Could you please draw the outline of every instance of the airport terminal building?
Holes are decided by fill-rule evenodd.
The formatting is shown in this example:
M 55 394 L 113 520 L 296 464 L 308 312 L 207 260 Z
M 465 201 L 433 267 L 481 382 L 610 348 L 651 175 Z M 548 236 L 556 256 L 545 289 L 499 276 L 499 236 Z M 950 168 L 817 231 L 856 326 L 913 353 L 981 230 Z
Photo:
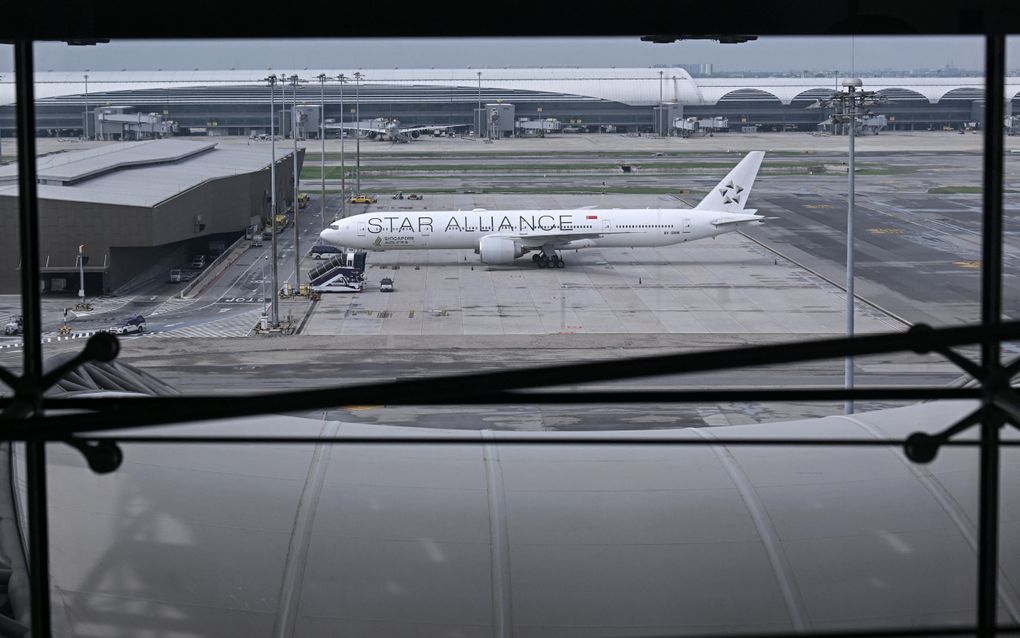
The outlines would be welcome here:
M 808 108 L 842 89 L 843 77 L 693 78 L 684 68 L 540 68 L 250 70 L 75 72 L 41 72 L 36 74 L 36 119 L 40 135 L 93 137 L 105 139 L 141 139 L 175 134 L 246 135 L 268 133 L 271 100 L 275 101 L 279 130 L 288 131 L 293 105 L 305 116 L 298 125 L 300 137 L 318 135 L 320 107 L 327 122 L 352 121 L 359 110 L 361 120 L 390 117 L 408 125 L 460 125 L 473 130 L 479 127 L 479 111 L 489 104 L 512 105 L 514 119 L 541 120 L 555 117 L 568 130 L 589 131 L 649 132 L 656 128 L 656 112 L 672 117 L 728 118 L 730 130 L 814 130 L 831 115 L 824 109 Z M 983 119 L 984 86 L 982 77 L 864 77 L 864 90 L 875 91 L 886 100 L 874 112 L 885 115 L 891 130 L 920 130 L 964 127 Z M 14 80 L 7 76 L 0 81 L 0 129 L 11 133 L 14 127 Z M 1006 78 L 1007 116 L 1020 90 L 1020 78 Z M 277 82 L 273 96 L 265 79 L 270 75 L 301 78 L 296 89 L 287 82 Z
M 205 253 L 211 242 L 231 242 L 241 236 L 247 226 L 265 223 L 271 216 L 270 148 L 266 145 L 250 146 L 220 144 L 214 141 L 153 140 L 132 142 L 41 157 L 38 163 L 39 220 L 41 237 L 41 275 L 44 291 L 76 293 L 82 268 L 78 258 L 80 248 L 84 256 L 85 292 L 90 296 L 117 289 L 136 278 L 157 276 L 167 268 L 184 266 L 194 253 Z M 16 165 L 0 167 L 0 293 L 14 293 L 20 289 L 20 251 L 18 247 L 18 193 Z M 277 207 L 282 211 L 293 198 L 293 150 L 276 149 Z

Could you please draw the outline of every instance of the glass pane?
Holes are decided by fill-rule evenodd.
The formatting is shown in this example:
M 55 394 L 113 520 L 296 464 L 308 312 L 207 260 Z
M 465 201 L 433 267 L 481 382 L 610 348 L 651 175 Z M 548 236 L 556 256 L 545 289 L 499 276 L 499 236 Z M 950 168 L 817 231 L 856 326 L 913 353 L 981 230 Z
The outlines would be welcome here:
M 3 331 L 0 335 L 0 364 L 4 367 L 18 372 L 21 368 L 21 337 L 23 325 L 20 292 L 21 265 L 17 156 L 16 81 L 14 70 L 14 46 L 0 43 L 0 222 L 5 243 L 5 248 L 0 256 L 0 268 L 8 285 L 0 291 L 0 320 L 3 324 Z M 4 385 L 0 385 L 2 394 L 9 395 L 12 391 Z
M 482 372 L 842 336 L 844 329 L 850 131 L 855 143 L 855 334 L 901 331 L 913 324 L 956 325 L 979 318 L 982 56 L 979 38 L 766 38 L 740 45 L 699 42 L 662 46 L 630 39 L 270 42 L 118 42 L 87 48 L 38 46 L 37 100 L 46 354 L 74 354 L 96 330 L 116 332 L 123 347 L 117 366 L 84 370 L 54 391 L 243 394 L 464 374 L 466 388 Z M 70 447 L 51 446 L 51 535 L 57 616 L 79 633 L 480 635 L 485 634 L 629 635 L 959 625 L 974 620 L 975 452 L 947 448 L 931 466 L 910 465 L 898 449 L 704 445 L 714 437 L 864 439 L 941 431 L 973 405 L 859 402 L 857 415 L 842 417 L 843 403 L 802 401 L 643 405 L 396 406 L 346 387 L 336 390 L 338 408 L 157 430 L 167 433 L 403 436 L 463 432 L 484 442 L 478 446 L 124 445 L 125 464 L 111 475 L 95 476 Z M 807 363 L 566 387 L 595 391 L 843 386 L 842 360 Z M 857 385 L 942 387 L 961 375 L 941 358 L 896 353 L 856 360 Z M 490 430 L 676 437 L 690 446 L 523 446 L 491 442 Z M 850 88 L 867 96 L 857 117 L 842 110 Z M 9 268 L 2 293 L 16 292 Z M 1015 515 L 1004 507 L 1004 538 Z
M 972 623 L 975 611 L 974 528 L 977 479 L 975 449 L 944 449 L 930 466 L 913 466 L 898 449 L 703 445 L 521 446 L 504 436 L 480 445 L 124 445 L 125 463 L 114 475 L 96 476 L 69 447 L 50 447 L 50 501 L 53 580 L 72 629 L 173 631 L 190 635 L 268 635 L 281 625 L 296 634 L 487 635 L 499 630 L 530 634 L 631 636 L 838 629 L 918 628 Z M 711 436 L 690 430 L 656 434 L 681 443 L 750 436 L 879 437 L 938 431 L 974 407 L 961 404 L 919 406 L 845 419 L 778 424 L 770 432 L 753 425 L 716 428 Z M 404 436 L 414 430 L 280 416 L 158 429 L 151 434 L 230 435 L 243 428 L 248 434 L 315 436 Z

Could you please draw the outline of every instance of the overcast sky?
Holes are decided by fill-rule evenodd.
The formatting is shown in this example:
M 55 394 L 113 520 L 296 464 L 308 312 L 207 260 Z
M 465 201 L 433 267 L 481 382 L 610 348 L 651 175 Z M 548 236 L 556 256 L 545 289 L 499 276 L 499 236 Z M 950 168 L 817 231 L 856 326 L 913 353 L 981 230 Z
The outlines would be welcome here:
M 718 71 L 860 70 L 941 68 L 952 65 L 958 68 L 980 70 L 983 66 L 983 40 L 978 37 L 938 37 L 805 38 L 771 37 L 744 44 L 720 44 L 709 41 L 685 41 L 673 44 L 644 43 L 637 38 L 358 39 L 330 40 L 120 41 L 92 47 L 71 47 L 61 44 L 39 44 L 36 48 L 36 70 L 90 70 L 327 68 L 331 69 L 516 66 L 586 66 L 645 67 L 658 64 L 711 63 Z M 12 69 L 13 46 L 3 45 L 0 57 L 0 70 Z M 1020 38 L 1011 38 L 1009 53 L 1020 52 L 1016 45 Z

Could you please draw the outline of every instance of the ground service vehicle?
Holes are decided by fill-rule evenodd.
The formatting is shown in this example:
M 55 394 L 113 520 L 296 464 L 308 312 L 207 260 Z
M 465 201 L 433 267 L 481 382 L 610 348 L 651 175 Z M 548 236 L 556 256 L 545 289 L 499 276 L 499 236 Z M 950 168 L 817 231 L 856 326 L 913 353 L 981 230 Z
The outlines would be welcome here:
M 380 279 L 380 292 L 393 292 L 394 290 L 393 280 L 389 277 Z
M 341 254 L 342 250 L 336 246 L 324 244 L 316 244 L 311 249 L 310 253 L 313 258 L 317 260 L 334 255 Z
M 305 193 L 301 193 L 298 198 L 299 208 L 303 209 L 307 206 L 310 200 L 309 195 Z
M 4 326 L 4 334 L 8 336 L 22 334 L 23 330 L 23 316 L 16 316 Z
M 351 203 L 361 203 L 365 204 L 372 203 L 376 203 L 378 199 L 374 196 L 364 195 L 357 195 L 351 198 Z
M 195 255 L 191 263 L 191 268 L 198 269 L 204 268 L 206 264 L 206 258 L 204 254 Z

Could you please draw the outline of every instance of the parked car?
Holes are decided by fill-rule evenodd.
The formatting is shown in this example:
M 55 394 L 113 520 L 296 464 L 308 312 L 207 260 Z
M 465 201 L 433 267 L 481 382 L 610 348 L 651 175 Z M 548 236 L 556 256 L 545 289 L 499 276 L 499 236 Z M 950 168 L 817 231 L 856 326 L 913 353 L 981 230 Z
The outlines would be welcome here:
M 380 292 L 394 292 L 394 287 L 393 280 L 387 277 L 380 280 Z
M 141 315 L 134 315 L 126 319 L 119 325 L 113 327 L 109 330 L 114 334 L 121 334 L 142 333 L 145 331 L 146 319 Z
M 206 257 L 204 254 L 194 255 L 191 265 L 191 268 L 196 269 L 203 269 L 206 265 Z

